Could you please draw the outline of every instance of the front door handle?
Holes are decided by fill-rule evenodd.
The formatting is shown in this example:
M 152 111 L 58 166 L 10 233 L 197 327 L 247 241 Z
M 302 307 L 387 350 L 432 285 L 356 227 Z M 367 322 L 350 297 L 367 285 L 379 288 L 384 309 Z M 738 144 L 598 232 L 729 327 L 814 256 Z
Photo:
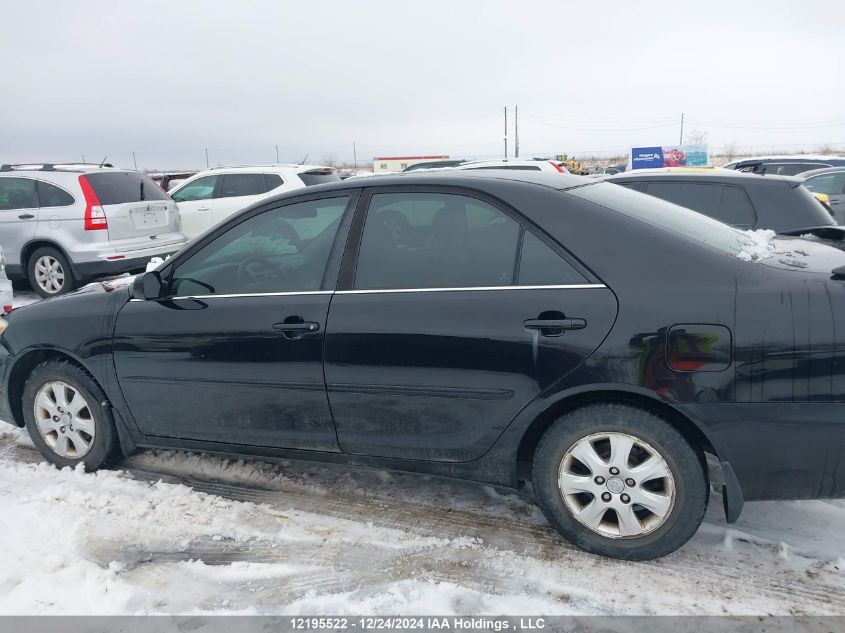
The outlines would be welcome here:
M 319 323 L 311 321 L 306 321 L 300 316 L 290 316 L 280 323 L 273 324 L 272 328 L 274 332 L 282 333 L 287 338 L 293 340 L 300 339 L 307 335 L 312 335 L 319 332 L 320 328 Z
M 18 216 L 19 219 L 31 219 L 35 217 L 33 214 L 27 213 L 23 213 Z
M 196 209 L 198 210 L 196 211 L 209 211 L 212 209 L 209 207 L 201 207 Z
M 577 330 L 584 329 L 587 324 L 586 320 L 581 318 L 546 319 L 538 318 L 525 320 L 523 323 L 524 328 L 531 330 L 539 330 L 541 335 L 546 336 L 561 336 L 567 330 Z

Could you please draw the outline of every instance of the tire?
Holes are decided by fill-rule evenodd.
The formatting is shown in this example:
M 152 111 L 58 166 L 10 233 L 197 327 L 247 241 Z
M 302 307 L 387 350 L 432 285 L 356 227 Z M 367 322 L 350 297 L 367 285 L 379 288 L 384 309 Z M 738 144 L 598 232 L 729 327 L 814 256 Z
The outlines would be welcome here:
M 73 290 L 76 284 L 72 270 L 67 259 L 58 249 L 51 247 L 40 247 L 33 252 L 27 263 L 27 273 L 30 284 L 34 291 L 44 298 L 48 298 L 64 294 Z
M 25 384 L 22 400 L 23 411 L 26 427 L 33 442 L 45 458 L 56 466 L 76 468 L 81 462 L 87 471 L 93 471 L 113 463 L 119 456 L 119 443 L 113 417 L 106 395 L 88 372 L 69 361 L 51 360 L 43 363 L 36 367 Z M 80 400 L 70 397 L 74 392 Z
M 602 403 L 584 406 L 565 415 L 553 423 L 542 437 L 535 451 L 532 482 L 536 499 L 550 523 L 568 540 L 586 551 L 611 558 L 630 560 L 648 560 L 667 555 L 686 543 L 697 531 L 703 519 L 709 495 L 703 456 L 673 427 L 656 415 L 630 405 Z

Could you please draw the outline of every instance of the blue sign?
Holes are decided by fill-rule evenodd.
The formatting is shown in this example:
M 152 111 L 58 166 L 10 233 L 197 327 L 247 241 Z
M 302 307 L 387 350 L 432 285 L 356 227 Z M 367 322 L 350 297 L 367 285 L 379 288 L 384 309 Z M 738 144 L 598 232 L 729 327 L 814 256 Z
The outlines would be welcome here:
M 659 146 L 653 147 L 633 148 L 631 154 L 631 169 L 660 168 L 664 167 L 664 161 L 663 148 Z

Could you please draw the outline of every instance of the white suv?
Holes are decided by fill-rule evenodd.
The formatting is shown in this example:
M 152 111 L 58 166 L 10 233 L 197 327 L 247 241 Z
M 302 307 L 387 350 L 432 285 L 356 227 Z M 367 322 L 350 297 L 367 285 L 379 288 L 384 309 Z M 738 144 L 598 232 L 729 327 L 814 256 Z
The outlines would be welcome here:
M 40 296 L 49 297 L 65 293 L 88 279 L 143 269 L 152 256 L 164 257 L 180 249 L 187 239 L 180 231 L 179 215 L 175 204 L 159 186 L 142 173 L 96 165 L 29 164 L 0 166 L 0 243 L 6 259 L 6 272 L 11 279 L 26 278 Z
M 237 212 L 253 203 L 270 196 L 314 185 L 341 180 L 332 168 L 309 165 L 280 165 L 276 164 L 214 168 L 201 172 L 179 184 L 169 192 L 173 199 L 178 205 L 182 222 L 182 230 L 189 238 L 193 238 Z

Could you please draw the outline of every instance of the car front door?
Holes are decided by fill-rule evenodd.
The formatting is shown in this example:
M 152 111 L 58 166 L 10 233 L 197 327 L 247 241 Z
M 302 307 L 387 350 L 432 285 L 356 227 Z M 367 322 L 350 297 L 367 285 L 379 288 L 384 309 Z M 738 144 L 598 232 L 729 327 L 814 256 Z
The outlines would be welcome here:
M 38 217 L 38 205 L 36 191 L 36 181 L 32 179 L 16 177 L 0 177 L 0 245 L 10 268 L 10 273 L 25 273 L 24 264 L 21 260 L 21 248 L 35 236 Z
M 171 196 L 178 206 L 181 220 L 182 232 L 191 239 L 206 231 L 214 224 L 212 217 L 212 208 L 214 204 L 214 195 L 220 176 L 215 174 L 201 177 L 187 182 L 174 190 Z
M 535 397 L 581 363 L 603 341 L 617 314 L 615 295 L 541 231 L 524 225 L 519 214 L 488 198 L 462 189 L 372 190 L 361 204 L 351 232 L 340 283 L 329 312 L 325 349 L 325 376 L 340 445 L 344 453 L 440 461 L 471 461 L 485 453 L 510 422 Z
M 130 300 L 119 313 L 114 333 L 114 362 L 121 389 L 139 431 L 150 436 L 246 445 L 333 451 L 339 450 L 324 383 L 322 356 L 327 313 L 336 279 L 340 246 L 345 238 L 345 221 L 354 200 L 348 192 L 331 197 L 296 201 L 280 206 L 256 209 L 212 233 L 161 270 L 168 296 L 160 300 Z

